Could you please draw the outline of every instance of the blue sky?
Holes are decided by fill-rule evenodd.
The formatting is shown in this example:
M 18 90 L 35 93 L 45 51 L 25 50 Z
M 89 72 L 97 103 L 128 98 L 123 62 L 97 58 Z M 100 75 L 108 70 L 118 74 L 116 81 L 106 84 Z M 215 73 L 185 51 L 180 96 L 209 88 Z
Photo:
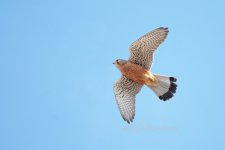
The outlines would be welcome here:
M 107 149 L 111 150 L 118 149 L 194 149 L 225 149 L 224 142 L 225 136 L 225 108 L 224 90 L 225 80 L 225 37 L 225 1 L 197 1 L 193 0 L 185 1 L 153 1 L 149 0 L 129 1 L 116 0 L 112 1 L 77 1 L 69 0 L 59 1 L 55 0 L 17 1 L 0 1 L 0 92 L 0 150 L 42 150 Z M 117 107 L 112 89 L 114 81 L 120 77 L 120 72 L 111 64 L 116 58 L 128 59 L 128 47 L 136 39 L 147 32 L 161 26 L 169 27 L 170 31 L 166 40 L 155 53 L 155 59 L 151 70 L 156 73 L 174 76 L 178 78 L 178 89 L 174 98 L 166 102 L 161 101 L 145 86 L 137 96 L 135 121 L 129 125 L 122 120 Z

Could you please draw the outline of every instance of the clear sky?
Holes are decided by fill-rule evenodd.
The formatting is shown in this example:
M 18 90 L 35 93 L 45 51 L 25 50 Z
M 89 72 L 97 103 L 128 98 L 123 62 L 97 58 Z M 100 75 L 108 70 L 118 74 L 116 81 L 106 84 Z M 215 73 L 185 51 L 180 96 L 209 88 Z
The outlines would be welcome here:
M 104 150 L 127 149 L 131 150 L 142 149 L 149 149 L 198 150 L 225 149 L 224 141 L 225 137 L 225 100 L 224 96 L 225 90 L 225 0 L 203 1 L 191 0 L 187 1 L 173 0 L 168 1 L 148 0 L 129 1 L 115 0 L 111 1 L 89 0 L 76 1 L 72 0 L 44 0 L 24 1 L 9 0 L 0 2 L 0 134 L 0 150 Z M 153 92 L 146 87 L 137 95 L 136 108 L 136 115 L 133 123 L 128 125 L 120 116 L 113 93 L 113 82 L 120 78 L 120 73 L 111 62 L 118 58 L 127 59 L 129 55 L 128 48 L 131 43 L 145 33 L 161 26 L 168 27 L 170 31 L 166 40 L 156 52 L 152 72 L 178 77 L 178 89 L 174 98 L 166 102 L 160 101 Z

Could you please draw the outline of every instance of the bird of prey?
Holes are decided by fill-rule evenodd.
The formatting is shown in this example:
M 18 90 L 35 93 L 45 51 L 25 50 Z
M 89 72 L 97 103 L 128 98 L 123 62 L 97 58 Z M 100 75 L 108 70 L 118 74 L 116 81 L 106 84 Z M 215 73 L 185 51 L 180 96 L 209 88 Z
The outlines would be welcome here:
M 117 59 L 113 64 L 119 69 L 122 74 L 121 78 L 114 83 L 114 92 L 115 96 L 121 115 L 125 121 L 129 123 L 133 121 L 135 114 L 135 98 L 136 94 L 140 91 L 144 84 L 151 89 L 159 98 L 161 100 L 165 101 L 173 97 L 175 93 L 177 88 L 177 84 L 175 82 L 178 80 L 174 77 L 170 77 L 151 73 L 150 69 L 153 59 L 153 53 L 158 47 L 166 38 L 169 31 L 168 28 L 160 27 L 144 35 L 132 43 L 129 49 L 130 55 L 128 60 Z

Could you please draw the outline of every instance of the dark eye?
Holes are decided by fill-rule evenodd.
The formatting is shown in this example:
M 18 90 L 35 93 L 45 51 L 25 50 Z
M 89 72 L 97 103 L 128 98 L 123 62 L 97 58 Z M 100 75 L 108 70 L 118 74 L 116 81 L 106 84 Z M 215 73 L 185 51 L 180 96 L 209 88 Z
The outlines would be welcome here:
M 117 58 L 116 62 L 119 63 L 119 60 Z

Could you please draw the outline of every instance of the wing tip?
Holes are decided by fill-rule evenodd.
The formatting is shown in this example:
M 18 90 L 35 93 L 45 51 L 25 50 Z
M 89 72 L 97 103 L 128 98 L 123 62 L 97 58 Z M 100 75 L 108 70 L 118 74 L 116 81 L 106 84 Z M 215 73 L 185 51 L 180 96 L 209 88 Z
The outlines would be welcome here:
M 134 116 L 133 114 L 132 118 L 127 119 L 125 116 L 122 116 L 123 120 L 129 124 L 133 122 Z
M 155 30 L 161 30 L 167 33 L 165 34 L 168 34 L 169 30 L 169 28 L 167 27 L 160 27 Z

